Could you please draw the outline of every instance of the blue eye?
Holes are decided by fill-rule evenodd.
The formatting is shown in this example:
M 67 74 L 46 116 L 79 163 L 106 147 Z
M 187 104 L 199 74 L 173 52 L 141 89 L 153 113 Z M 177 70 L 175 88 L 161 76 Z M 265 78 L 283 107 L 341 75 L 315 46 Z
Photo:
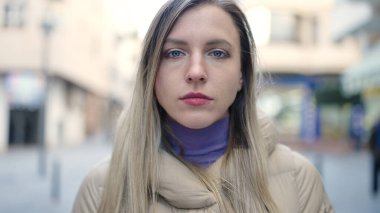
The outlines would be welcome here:
M 182 51 L 178 50 L 169 50 L 171 51 L 167 51 L 165 54 L 165 57 L 170 58 L 177 58 L 185 55 Z
M 217 58 L 225 58 L 229 56 L 229 54 L 222 50 L 214 50 L 210 52 L 209 55 Z

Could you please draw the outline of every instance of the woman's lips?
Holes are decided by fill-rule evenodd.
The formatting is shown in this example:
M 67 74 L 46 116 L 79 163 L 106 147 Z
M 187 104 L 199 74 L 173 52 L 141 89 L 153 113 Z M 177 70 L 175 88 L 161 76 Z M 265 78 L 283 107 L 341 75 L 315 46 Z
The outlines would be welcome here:
M 209 97 L 208 96 L 201 93 L 189 93 L 179 99 L 185 102 L 183 103 L 185 103 L 192 106 L 201 106 L 206 105 L 213 99 Z

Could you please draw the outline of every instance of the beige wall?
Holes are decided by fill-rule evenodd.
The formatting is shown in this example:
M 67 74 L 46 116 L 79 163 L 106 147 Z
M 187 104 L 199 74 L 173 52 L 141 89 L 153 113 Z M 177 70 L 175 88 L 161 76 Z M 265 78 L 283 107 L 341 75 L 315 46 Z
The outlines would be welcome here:
M 128 105 L 131 99 L 134 85 L 135 83 L 135 76 L 137 72 L 139 58 L 140 56 L 140 40 L 136 37 L 132 37 L 126 36 L 123 41 L 120 42 L 118 47 L 115 50 L 114 68 L 116 72 L 114 76 L 112 76 L 112 84 L 108 87 L 111 91 L 112 96 L 121 101 L 124 105 Z
M 278 73 L 318 74 L 339 74 L 346 68 L 357 62 L 361 54 L 356 40 L 347 40 L 338 44 L 334 42 L 331 29 L 333 20 L 331 15 L 334 5 L 334 0 L 328 0 L 317 1 L 309 0 L 267 0 L 263 1 L 253 0 L 244 0 L 242 3 L 246 11 L 259 6 L 263 6 L 271 12 L 285 12 L 298 15 L 302 17 L 301 25 L 299 29 L 300 43 L 268 43 L 258 47 L 259 63 L 261 70 Z M 318 25 L 316 34 L 315 36 L 317 41 L 313 42 L 312 19 L 317 20 Z M 254 29 L 256 26 L 250 26 Z
M 355 43 L 349 43 L 351 44 L 339 46 L 330 45 L 318 46 L 299 46 L 288 44 L 273 44 L 262 47 L 258 47 L 259 61 L 264 70 L 275 71 L 278 73 L 284 72 L 288 73 L 315 74 L 339 74 L 346 68 L 356 62 L 360 56 L 360 52 Z
M 48 147 L 54 147 L 64 145 L 73 145 L 81 143 L 85 140 L 85 114 L 83 110 L 83 105 L 84 99 L 79 92 L 74 87 L 73 94 L 68 97 L 67 91 L 66 87 L 68 86 L 61 80 L 56 79 L 50 83 L 49 88 L 49 94 L 47 102 L 47 107 L 46 111 L 47 115 L 45 119 L 46 125 L 48 131 L 45 132 L 45 136 Z
M 80 1 L 63 1 L 60 3 L 52 4 L 51 10 L 51 14 L 56 17 L 57 23 L 56 29 L 52 35 L 51 46 L 51 68 L 58 75 L 70 80 L 91 90 L 100 95 L 105 95 L 108 93 L 107 89 L 109 81 L 105 52 L 106 47 L 105 34 L 105 26 L 101 0 L 82 0 Z
M 277 10 L 289 10 L 307 13 L 318 11 L 322 11 L 331 8 L 331 6 L 334 2 L 334 0 L 321 0 L 317 1 L 311 0 L 241 0 L 241 3 L 243 7 L 247 8 L 256 6 L 260 5 L 264 5 Z
M 8 28 L 4 29 L 1 22 L 0 29 L 0 72 L 9 70 L 24 69 L 35 70 L 39 70 L 41 65 L 41 40 L 40 27 L 39 22 L 41 18 L 40 12 L 42 8 L 41 0 L 37 1 L 33 1 L 33 3 L 28 3 L 28 7 L 26 15 L 27 16 L 26 23 L 25 27 L 21 29 Z M 1 20 L 3 17 L 3 9 L 5 0 L 0 0 L 0 14 Z
M 102 0 L 62 1 L 51 1 L 49 7 L 45 4 L 50 1 L 39 0 L 37 1 L 28 2 L 26 12 L 27 19 L 25 27 L 21 29 L 0 28 L 0 70 L 4 71 L 21 70 L 30 70 L 39 72 L 42 66 L 43 42 L 47 41 L 49 54 L 49 61 L 48 66 L 50 75 L 57 75 L 74 82 L 96 93 L 103 95 L 107 94 L 108 80 L 106 70 L 106 63 L 104 55 L 105 41 L 103 37 L 104 25 L 102 14 Z M 48 41 L 44 39 L 41 23 L 44 17 L 51 17 L 55 25 L 54 29 Z M 0 7 L 2 8 L 4 0 L 0 0 Z

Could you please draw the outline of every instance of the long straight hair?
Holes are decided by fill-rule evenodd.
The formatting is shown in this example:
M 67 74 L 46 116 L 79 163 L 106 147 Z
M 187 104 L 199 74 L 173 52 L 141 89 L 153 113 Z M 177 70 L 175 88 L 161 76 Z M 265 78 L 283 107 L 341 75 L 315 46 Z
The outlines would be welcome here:
M 163 147 L 170 148 L 161 144 L 165 141 L 165 129 L 162 124 L 165 114 L 159 105 L 154 92 L 155 81 L 162 54 L 162 50 L 165 40 L 179 17 L 186 11 L 192 8 L 207 4 L 218 6 L 230 15 L 240 34 L 241 64 L 243 83 L 242 89 L 238 93 L 235 100 L 229 109 L 230 117 L 230 140 L 229 145 L 221 173 L 221 188 L 199 169 L 185 162 L 185 163 L 215 196 L 222 212 L 226 212 L 225 205 L 231 206 L 235 212 L 247 213 L 252 212 L 277 212 L 276 206 L 269 192 L 268 187 L 267 161 L 270 147 L 261 133 L 264 130 L 260 126 L 257 116 L 256 105 L 256 76 L 255 70 L 256 60 L 256 50 L 251 31 L 246 18 L 234 1 L 228 0 L 170 0 L 162 7 L 151 24 L 146 35 L 136 78 L 136 83 L 131 103 L 128 109 L 122 113 L 117 126 L 115 142 L 107 179 L 98 212 L 120 212 L 137 213 L 153 211 L 157 201 L 159 154 Z

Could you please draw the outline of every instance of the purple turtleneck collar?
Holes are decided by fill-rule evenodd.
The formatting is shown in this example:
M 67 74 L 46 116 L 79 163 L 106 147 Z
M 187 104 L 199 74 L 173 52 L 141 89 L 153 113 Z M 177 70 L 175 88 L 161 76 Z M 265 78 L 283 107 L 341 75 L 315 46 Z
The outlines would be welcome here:
M 175 154 L 180 155 L 189 162 L 202 167 L 207 167 L 216 161 L 220 157 L 224 154 L 226 150 L 228 145 L 229 133 L 229 117 L 227 116 L 207 127 L 200 129 L 194 129 L 188 128 L 180 124 L 172 119 L 167 119 L 166 123 L 172 130 L 176 138 L 180 140 L 183 145 L 183 153 L 181 153 L 180 145 L 178 144 L 171 134 L 166 134 L 168 135 L 167 139 Z

